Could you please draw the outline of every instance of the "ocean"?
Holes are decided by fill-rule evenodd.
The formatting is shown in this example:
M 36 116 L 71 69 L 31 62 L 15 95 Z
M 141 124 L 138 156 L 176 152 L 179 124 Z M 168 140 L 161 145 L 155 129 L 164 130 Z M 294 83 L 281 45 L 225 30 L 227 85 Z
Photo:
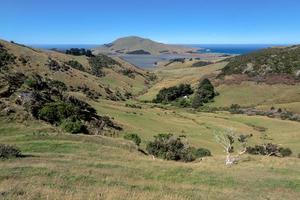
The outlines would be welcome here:
M 197 48 L 201 48 L 203 50 L 199 50 L 198 52 L 203 53 L 213 53 L 232 54 L 238 54 L 238 55 L 250 53 L 255 51 L 259 50 L 276 46 L 284 46 L 284 45 L 264 44 L 194 44 L 190 45 L 186 45 L 188 46 Z

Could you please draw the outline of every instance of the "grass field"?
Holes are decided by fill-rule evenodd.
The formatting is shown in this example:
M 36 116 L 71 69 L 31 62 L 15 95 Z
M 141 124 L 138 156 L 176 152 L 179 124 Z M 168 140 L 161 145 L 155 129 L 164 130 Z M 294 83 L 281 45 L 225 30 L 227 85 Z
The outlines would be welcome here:
M 240 115 L 232 115 L 225 113 L 193 113 L 187 110 L 153 108 L 149 105 L 142 105 L 143 109 L 128 108 L 119 102 L 102 101 L 94 105 L 100 113 L 108 113 L 120 123 L 124 124 L 124 132 L 131 132 L 138 133 L 143 139 L 142 148 L 156 133 L 170 133 L 186 135 L 191 144 L 197 147 L 205 147 L 212 150 L 213 157 L 191 163 L 184 163 L 155 159 L 138 152 L 135 146 L 130 142 L 123 140 L 121 136 L 117 138 L 111 138 L 100 136 L 72 135 L 64 133 L 46 124 L 35 122 L 20 124 L 13 122 L 7 122 L 2 118 L 0 123 L 0 143 L 4 143 L 17 145 L 28 156 L 24 158 L 0 161 L 0 198 L 5 199 L 179 199 L 297 199 L 300 194 L 300 163 L 296 155 L 300 150 L 299 144 L 300 140 L 300 123 L 260 117 L 251 117 Z M 255 130 L 254 126 L 262 126 L 267 129 L 266 133 L 271 142 L 290 147 L 294 153 L 291 158 L 276 158 L 244 155 L 241 164 L 230 167 L 224 165 L 225 156 L 217 143 L 213 140 L 213 131 L 230 127 L 240 133 L 250 133 L 254 135 L 252 142 L 258 143 L 266 140 L 261 138 L 262 133 Z

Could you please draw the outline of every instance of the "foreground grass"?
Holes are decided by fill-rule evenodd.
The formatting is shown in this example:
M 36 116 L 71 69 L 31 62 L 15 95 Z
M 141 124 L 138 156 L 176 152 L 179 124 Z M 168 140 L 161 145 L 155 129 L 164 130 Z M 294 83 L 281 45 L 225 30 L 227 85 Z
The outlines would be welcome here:
M 268 135 L 272 138 L 272 142 L 282 141 L 282 144 L 290 146 L 294 152 L 300 151 L 298 143 L 300 123 L 279 120 L 260 117 L 250 117 L 220 113 L 192 113 L 185 110 L 168 110 L 142 105 L 144 109 L 136 109 L 124 107 L 123 103 L 113 103 L 105 101 L 93 105 L 102 113 L 107 113 L 116 118 L 120 123 L 124 124 L 125 132 L 136 132 L 145 140 L 149 140 L 154 134 L 170 132 L 177 134 L 185 134 L 193 145 L 207 147 L 213 151 L 214 156 L 203 160 L 191 163 L 182 163 L 153 159 L 138 152 L 134 144 L 119 138 L 110 138 L 98 136 L 73 135 L 62 133 L 45 124 L 33 122 L 22 124 L 0 120 L 0 143 L 16 144 L 27 157 L 20 159 L 4 160 L 0 161 L 0 199 L 159 199 L 273 199 L 297 199 L 300 194 L 300 163 L 298 158 L 277 158 L 253 156 L 245 156 L 240 164 L 232 167 L 225 167 L 223 152 L 214 141 L 212 135 L 212 130 L 227 127 L 232 127 L 239 131 L 244 131 L 255 134 L 253 141 L 261 141 L 260 134 L 253 129 L 253 125 L 266 126 Z M 285 129 L 286 137 L 281 133 Z

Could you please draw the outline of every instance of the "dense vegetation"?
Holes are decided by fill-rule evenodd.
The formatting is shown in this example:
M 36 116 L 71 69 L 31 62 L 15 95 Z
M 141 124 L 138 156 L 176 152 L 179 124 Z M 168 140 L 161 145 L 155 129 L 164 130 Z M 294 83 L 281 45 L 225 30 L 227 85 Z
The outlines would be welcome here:
M 276 156 L 283 157 L 289 156 L 293 153 L 292 152 L 289 148 L 278 147 L 280 146 L 270 143 L 261 145 L 256 145 L 253 147 L 247 147 L 247 151 L 249 154 L 260 155 Z
M 202 67 L 207 65 L 214 64 L 212 62 L 204 61 L 199 61 L 194 63 L 193 62 L 192 67 Z
M 13 63 L 15 62 L 15 58 L 17 58 L 12 54 L 8 53 L 6 49 L 0 44 L 0 70 L 6 67 L 7 64 Z
M 47 122 L 56 126 L 61 126 L 65 131 L 73 133 L 78 133 L 101 134 L 105 128 L 111 128 L 119 130 L 122 129 L 118 126 L 117 126 L 107 117 L 97 115 L 96 110 L 88 104 L 74 97 L 69 95 L 65 92 L 68 88 L 64 83 L 56 80 L 45 79 L 38 75 L 34 75 L 26 79 L 25 75 L 18 74 L 6 75 L 7 82 L 3 83 L 8 85 L 7 90 L 0 96 L 9 97 L 16 92 L 17 98 L 15 99 L 15 103 L 23 107 L 33 117 Z M 18 82 L 13 80 L 18 79 Z
M 133 141 L 137 146 L 139 146 L 141 142 L 141 138 L 136 134 L 132 133 L 130 134 L 126 134 L 124 135 L 124 139 Z
M 148 153 L 156 157 L 168 160 L 173 160 L 178 161 L 189 162 L 193 161 L 197 158 L 203 157 L 206 156 L 210 156 L 211 154 L 209 150 L 203 148 L 195 149 L 194 147 L 190 147 L 187 143 L 183 141 L 181 137 L 178 137 L 171 134 L 159 134 L 156 136 L 154 136 L 154 141 L 149 142 L 147 145 L 146 149 Z
M 181 97 L 183 97 L 187 95 L 190 95 L 194 92 L 189 84 L 180 84 L 179 86 L 175 86 L 167 88 L 164 88 L 160 90 L 156 97 L 153 101 L 156 103 L 167 103 L 175 100 Z
M 193 108 L 197 108 L 201 106 L 205 103 L 207 103 L 211 101 L 216 95 L 216 92 L 214 91 L 214 87 L 212 84 L 209 80 L 210 79 L 205 79 L 201 81 L 200 81 L 196 89 L 195 90 L 194 99 L 193 97 L 192 106 Z
M 144 50 L 135 50 L 133 51 L 127 52 L 126 54 L 142 55 L 148 55 L 152 54 Z
M 177 62 L 184 63 L 185 62 L 185 58 L 176 58 L 174 59 L 170 59 L 168 63 L 164 65 L 167 66 L 168 66 L 172 64 L 173 63 Z
M 81 65 L 78 61 L 74 60 L 70 60 L 70 61 L 64 63 L 70 66 L 75 69 L 82 71 L 86 71 L 85 70 L 82 64 Z
M 222 70 L 221 77 L 222 75 L 241 74 L 246 74 L 250 76 L 260 76 L 270 74 L 287 74 L 299 76 L 300 64 L 300 46 L 290 46 L 292 47 L 280 48 L 272 48 L 261 50 L 256 52 L 227 59 L 229 62 Z
M 120 66 L 121 64 L 113 59 L 105 55 L 100 54 L 94 57 L 89 58 L 89 63 L 91 67 L 91 74 L 96 75 L 94 76 L 101 77 L 105 75 L 104 71 L 103 73 L 103 68 L 108 67 L 110 67 L 114 65 L 118 65 Z
M 0 159 L 6 159 L 16 157 L 21 157 L 22 155 L 20 149 L 19 149 L 16 147 L 9 145 L 4 144 L 0 144 Z
M 66 52 L 64 53 L 77 56 L 84 55 L 88 57 L 93 57 L 92 51 L 91 50 L 87 50 L 83 48 L 73 48 L 66 50 Z

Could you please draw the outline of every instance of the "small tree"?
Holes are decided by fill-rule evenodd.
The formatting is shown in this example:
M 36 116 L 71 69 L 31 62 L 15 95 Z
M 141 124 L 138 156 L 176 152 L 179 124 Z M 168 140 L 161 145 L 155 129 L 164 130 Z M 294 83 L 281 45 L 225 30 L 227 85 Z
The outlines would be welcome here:
M 212 84 L 209 80 L 210 79 L 205 79 L 200 82 L 199 83 L 195 91 L 194 98 L 192 103 L 192 107 L 195 108 L 197 108 L 201 106 L 205 103 L 207 103 L 212 100 L 215 96 L 214 86 Z

